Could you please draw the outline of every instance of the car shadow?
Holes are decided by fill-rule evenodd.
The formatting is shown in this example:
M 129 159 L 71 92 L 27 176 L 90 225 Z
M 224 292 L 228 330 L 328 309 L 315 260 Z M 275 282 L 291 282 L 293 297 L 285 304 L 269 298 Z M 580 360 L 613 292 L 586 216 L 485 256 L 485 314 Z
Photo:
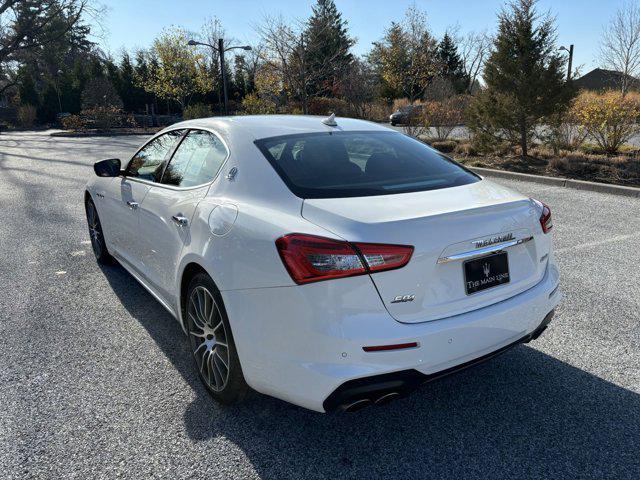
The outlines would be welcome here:
M 188 436 L 197 443 L 223 437 L 240 448 L 262 478 L 562 478 L 640 478 L 640 395 L 577 368 L 528 346 L 520 346 L 489 362 L 426 385 L 407 397 L 385 406 L 372 407 L 353 414 L 318 414 L 254 392 L 240 406 L 222 407 L 214 402 L 201 384 L 194 370 L 183 332 L 177 322 L 120 266 L 103 267 L 104 275 L 126 309 L 141 324 L 196 393 L 196 398 L 185 410 L 183 419 Z M 545 335 L 554 335 L 552 325 Z

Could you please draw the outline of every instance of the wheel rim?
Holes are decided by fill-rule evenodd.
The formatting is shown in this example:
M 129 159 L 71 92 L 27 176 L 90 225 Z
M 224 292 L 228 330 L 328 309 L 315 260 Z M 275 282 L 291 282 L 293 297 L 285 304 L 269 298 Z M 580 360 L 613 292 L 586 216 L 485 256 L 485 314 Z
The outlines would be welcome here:
M 228 381 L 229 375 L 229 357 L 228 338 L 220 310 L 213 296 L 208 289 L 202 286 L 198 286 L 192 292 L 189 299 L 187 313 L 189 320 L 189 333 L 195 359 L 202 377 L 210 388 L 215 391 L 220 391 L 224 389 Z
M 99 257 L 102 252 L 102 246 L 101 242 L 102 236 L 101 228 L 97 213 L 95 207 L 91 201 L 87 205 L 87 217 L 89 229 L 90 238 L 93 250 L 96 256 Z

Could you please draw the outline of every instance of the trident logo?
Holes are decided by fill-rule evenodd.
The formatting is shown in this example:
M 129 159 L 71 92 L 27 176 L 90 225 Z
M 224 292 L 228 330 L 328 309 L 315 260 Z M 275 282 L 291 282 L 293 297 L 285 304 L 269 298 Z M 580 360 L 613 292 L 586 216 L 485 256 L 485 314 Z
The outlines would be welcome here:
M 490 272 L 490 265 L 488 263 L 484 263 L 483 266 L 483 270 L 485 277 L 488 277 Z

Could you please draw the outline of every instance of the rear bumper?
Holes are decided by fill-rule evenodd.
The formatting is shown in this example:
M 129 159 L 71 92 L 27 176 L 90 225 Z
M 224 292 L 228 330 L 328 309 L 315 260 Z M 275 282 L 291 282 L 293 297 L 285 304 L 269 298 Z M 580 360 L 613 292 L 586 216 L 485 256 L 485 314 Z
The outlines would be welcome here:
M 538 338 L 544 331 L 554 316 L 553 309 L 545 317 L 537 329 L 514 342 L 482 356 L 438 372 L 424 374 L 417 370 L 407 370 L 357 379 L 346 382 L 333 391 L 323 403 L 323 407 L 326 412 L 339 411 L 355 411 L 373 404 L 382 404 L 407 394 L 421 385 L 487 361 L 522 343 L 527 343 Z
M 404 390 L 490 357 L 514 345 L 535 337 L 546 327 L 545 322 L 561 298 L 558 270 L 551 262 L 542 281 L 531 289 L 501 302 L 463 314 L 439 320 L 412 324 L 399 323 L 391 317 L 384 307 L 369 277 L 365 276 L 347 278 L 301 286 L 229 291 L 222 292 L 229 316 L 244 375 L 249 385 L 258 391 L 310 409 L 322 412 L 342 408 L 351 400 L 361 399 L 360 395 L 375 393 L 375 401 L 396 387 Z M 363 346 L 397 344 L 417 342 L 419 347 L 404 350 L 365 352 Z M 379 379 L 396 383 L 381 386 Z M 354 392 L 353 386 L 365 388 Z

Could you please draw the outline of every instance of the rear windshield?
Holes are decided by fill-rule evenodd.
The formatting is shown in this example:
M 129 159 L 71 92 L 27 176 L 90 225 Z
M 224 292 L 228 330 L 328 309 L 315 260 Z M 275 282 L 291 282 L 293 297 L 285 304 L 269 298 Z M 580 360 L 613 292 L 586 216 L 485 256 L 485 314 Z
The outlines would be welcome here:
M 398 132 L 322 132 L 324 133 L 300 134 L 262 139 L 255 142 L 259 148 L 294 194 L 302 198 L 335 198 L 392 194 L 448 188 L 477 182 L 480 178 L 453 161 L 422 143 Z

